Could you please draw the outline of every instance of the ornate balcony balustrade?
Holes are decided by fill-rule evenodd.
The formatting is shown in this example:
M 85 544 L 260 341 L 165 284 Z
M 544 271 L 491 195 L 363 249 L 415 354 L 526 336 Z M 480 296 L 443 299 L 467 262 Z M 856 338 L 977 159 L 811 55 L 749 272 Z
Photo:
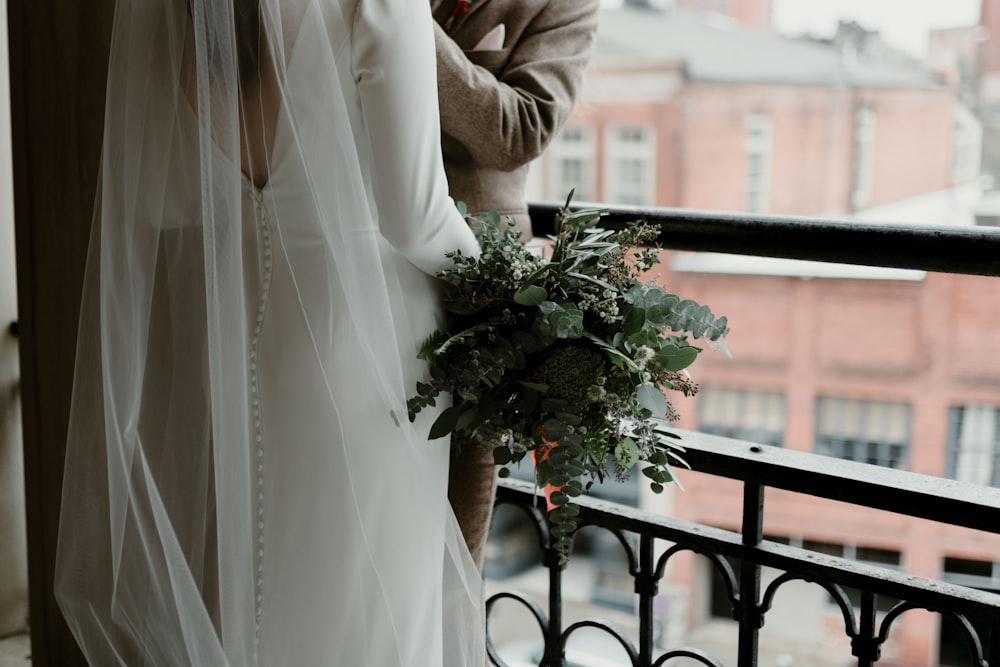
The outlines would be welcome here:
M 545 666 L 564 667 L 562 654 L 568 639 L 582 627 L 602 628 L 623 646 L 634 667 L 660 666 L 677 657 L 688 657 L 710 667 L 720 667 L 722 662 L 695 647 L 673 648 L 654 654 L 654 600 L 670 559 L 683 550 L 706 557 L 722 576 L 739 630 L 738 667 L 755 667 L 758 663 L 758 634 L 767 619 L 772 600 L 782 585 L 795 579 L 815 583 L 828 591 L 842 612 L 845 630 L 859 667 L 876 664 L 899 616 L 912 609 L 926 609 L 948 616 L 958 623 L 978 667 L 996 665 L 987 656 L 1000 656 L 1000 595 L 924 578 L 763 540 L 764 489 L 775 488 L 1000 534 L 1000 489 L 977 486 L 918 474 L 680 430 L 686 461 L 697 471 L 743 482 L 742 529 L 739 533 L 686 522 L 587 497 L 578 498 L 581 508 L 579 527 L 593 526 L 608 530 L 616 536 L 625 554 L 637 597 L 639 638 L 637 646 L 612 626 L 598 621 L 581 621 L 562 627 L 562 569 L 548 544 L 544 505 L 529 482 L 504 480 L 497 501 L 517 505 L 532 517 L 549 577 L 548 615 L 538 603 L 519 593 L 500 592 L 488 601 L 488 614 L 498 601 L 511 598 L 527 606 L 538 622 L 545 642 Z M 880 617 L 875 613 L 878 595 L 901 601 Z M 783 572 L 762 590 L 761 571 L 764 566 Z M 848 597 L 845 586 L 862 591 L 859 613 Z M 981 637 L 969 617 L 987 621 L 991 630 Z M 727 559 L 739 559 L 739 577 Z M 496 651 L 490 646 L 491 659 L 502 665 Z
M 880 510 L 991 533 L 1000 533 L 1000 490 L 808 453 L 679 430 L 686 460 L 694 471 L 740 481 L 743 487 L 741 531 L 729 531 L 649 513 L 589 497 L 580 498 L 579 527 L 592 526 L 612 532 L 620 545 L 635 587 L 639 639 L 635 643 L 606 622 L 586 620 L 563 626 L 563 569 L 549 546 L 544 504 L 529 482 L 502 481 L 497 503 L 516 505 L 531 518 L 548 574 L 547 613 L 539 602 L 515 592 L 499 592 L 488 600 L 488 616 L 504 599 L 525 606 L 537 621 L 544 640 L 543 666 L 564 667 L 566 642 L 583 628 L 599 628 L 620 644 L 634 667 L 659 667 L 681 656 L 712 667 L 724 664 L 698 647 L 654 647 L 654 602 L 671 558 L 684 551 L 700 554 L 721 575 L 738 629 L 738 667 L 757 667 L 760 629 L 767 623 L 774 595 L 789 581 L 808 581 L 824 588 L 839 608 L 851 648 L 843 660 L 864 667 L 877 663 L 901 616 L 916 608 L 940 613 L 957 623 L 977 666 L 1000 665 L 1000 595 L 769 541 L 763 538 L 765 488 L 778 489 L 856 505 L 861 512 Z M 642 218 L 662 228 L 662 244 L 668 248 L 992 276 L 1000 276 L 1000 230 L 972 227 L 924 227 L 682 210 L 613 208 L 605 219 L 607 227 Z M 531 212 L 537 237 L 548 233 L 557 205 L 534 205 Z M 899 601 L 884 613 L 877 613 L 880 597 Z M 779 575 L 764 586 L 762 568 L 777 570 Z M 860 607 L 849 598 L 846 588 L 861 590 Z M 503 665 L 491 642 L 489 652 L 494 664 Z

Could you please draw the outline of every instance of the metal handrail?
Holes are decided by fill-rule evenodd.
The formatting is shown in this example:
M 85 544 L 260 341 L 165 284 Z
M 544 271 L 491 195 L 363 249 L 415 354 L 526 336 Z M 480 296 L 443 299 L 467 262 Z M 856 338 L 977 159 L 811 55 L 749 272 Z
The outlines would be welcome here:
M 754 214 L 688 209 L 644 207 L 609 207 L 603 204 L 579 203 L 571 208 L 600 208 L 608 210 L 602 224 L 612 228 L 640 218 L 661 228 L 660 245 L 670 249 L 807 260 L 845 264 L 912 269 L 1000 277 L 1000 228 L 982 227 L 937 227 L 865 222 L 855 220 Z M 539 237 L 551 234 L 559 203 L 533 203 L 529 208 L 534 234 Z

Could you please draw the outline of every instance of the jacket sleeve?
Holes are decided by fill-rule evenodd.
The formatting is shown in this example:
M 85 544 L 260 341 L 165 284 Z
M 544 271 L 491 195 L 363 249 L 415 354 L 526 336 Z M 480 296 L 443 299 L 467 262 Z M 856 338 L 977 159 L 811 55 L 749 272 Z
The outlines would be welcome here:
M 353 26 L 354 71 L 360 95 L 363 117 L 373 154 L 375 172 L 373 185 L 381 233 L 399 252 L 420 269 L 432 275 L 451 265 L 444 253 L 458 249 L 468 256 L 479 256 L 479 244 L 449 197 L 440 144 L 440 123 L 435 81 L 435 59 L 431 16 L 428 3 L 411 0 L 361 0 Z
M 599 0 L 551 0 L 535 18 L 513 47 L 506 65 L 497 76 L 470 61 L 462 48 L 435 22 L 439 92 L 443 100 L 441 122 L 443 131 L 463 145 L 478 164 L 494 169 L 511 170 L 526 164 L 540 155 L 572 111 L 585 71 L 593 53 L 598 21 Z

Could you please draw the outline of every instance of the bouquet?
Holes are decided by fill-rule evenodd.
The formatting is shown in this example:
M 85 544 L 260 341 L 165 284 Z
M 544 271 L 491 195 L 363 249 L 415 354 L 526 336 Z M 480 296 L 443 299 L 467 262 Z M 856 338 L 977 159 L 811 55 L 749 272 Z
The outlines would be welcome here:
M 438 275 L 451 285 L 445 300 L 447 326 L 424 341 L 418 356 L 430 363 L 430 381 L 417 383 L 417 394 L 408 401 L 410 419 L 444 392 L 452 395 L 454 404 L 442 412 L 431 428 L 431 439 L 458 432 L 491 447 L 502 477 L 528 454 L 534 462 L 536 484 L 546 490 L 552 541 L 563 562 L 567 557 L 579 509 L 571 500 L 609 476 L 622 481 L 637 465 L 657 494 L 674 478 L 670 463 L 683 463 L 675 435 L 658 429 L 656 418 L 670 420 L 678 418 L 664 391 L 671 390 L 692 396 L 698 389 L 685 371 L 702 350 L 691 341 L 705 340 L 725 351 L 723 339 L 728 330 L 726 317 L 716 318 L 707 306 L 684 300 L 642 276 L 658 262 L 657 230 L 637 221 L 618 231 L 598 228 L 602 210 L 569 211 L 571 196 L 558 214 L 548 260 L 525 249 L 511 223 L 503 222 L 496 212 L 469 218 L 481 239 L 482 255 L 476 259 L 452 253 L 453 266 Z

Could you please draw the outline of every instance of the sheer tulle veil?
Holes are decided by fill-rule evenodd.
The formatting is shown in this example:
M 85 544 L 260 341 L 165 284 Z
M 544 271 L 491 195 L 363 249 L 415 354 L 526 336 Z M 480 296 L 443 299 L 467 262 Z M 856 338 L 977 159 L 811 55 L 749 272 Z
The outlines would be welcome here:
M 442 256 L 383 223 L 387 216 L 427 216 L 426 202 L 403 198 L 398 211 L 379 198 L 378 189 L 393 189 L 392 174 L 372 173 L 371 145 L 380 142 L 436 143 L 436 105 L 415 104 L 413 134 L 365 139 L 364 117 L 382 110 L 357 108 L 360 49 L 375 49 L 399 30 L 430 30 L 427 0 L 118 0 L 109 70 L 102 173 L 85 281 L 57 563 L 56 596 L 78 641 L 92 665 L 188 665 L 329 664 L 418 665 L 425 653 L 447 665 L 483 664 L 478 581 L 443 497 L 442 442 L 425 440 L 433 413 L 410 425 L 404 403 L 424 369 L 414 358 L 413 336 L 431 333 L 436 309 L 407 304 L 400 296 L 432 271 Z M 268 595 L 281 610 L 283 590 L 307 591 L 311 585 L 338 599 L 327 617 L 288 620 L 299 636 L 284 641 L 275 629 L 283 619 L 268 618 Z M 435 599 L 418 602 L 425 610 L 441 608 L 441 618 L 410 635 L 409 579 L 442 581 Z M 388 645 L 385 661 L 346 662 L 353 654 L 336 646 L 377 636 Z M 266 657 L 265 644 L 309 641 L 324 634 L 296 663 Z M 295 407 L 295 414 L 273 413 L 265 429 L 260 422 L 264 387 Z M 419 84 L 434 89 L 432 48 L 421 48 L 413 65 Z M 416 541 L 440 544 L 399 572 L 399 553 Z M 437 192 L 440 165 L 432 163 L 414 188 Z M 363 48 L 352 39 L 360 21 L 378 34 Z M 339 553 L 337 562 L 313 564 L 313 539 L 322 543 L 315 553 Z M 270 380 L 260 365 L 277 360 L 284 369 Z M 287 486 L 276 488 L 269 474 L 290 476 Z M 285 337 L 267 353 L 265 335 Z M 364 448 L 348 446 L 361 434 L 371 439 Z M 410 261 L 395 261 L 401 247 Z M 247 44 L 258 46 L 249 63 Z

